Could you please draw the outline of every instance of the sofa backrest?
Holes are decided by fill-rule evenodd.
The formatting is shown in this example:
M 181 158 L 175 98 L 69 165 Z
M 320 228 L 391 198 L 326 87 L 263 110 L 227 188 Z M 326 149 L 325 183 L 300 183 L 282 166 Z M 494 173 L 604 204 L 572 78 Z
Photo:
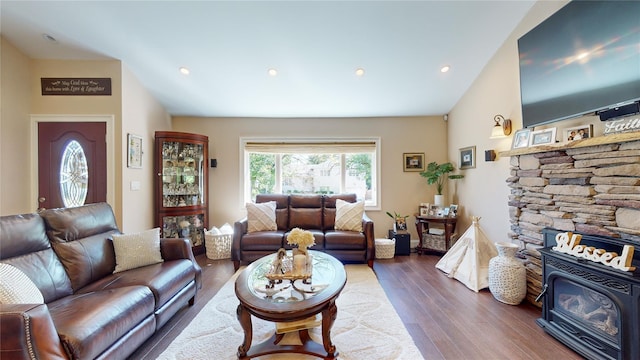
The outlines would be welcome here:
M 322 217 L 323 195 L 290 195 L 289 206 L 289 214 L 290 218 L 288 231 L 296 227 L 307 230 L 312 229 L 322 230 Z
M 356 194 L 337 194 L 335 195 L 325 195 L 324 199 L 323 218 L 324 231 L 329 230 L 333 230 L 335 225 L 336 205 L 336 200 L 339 199 L 352 203 L 354 203 L 358 200 Z
M 95 203 L 77 207 L 69 208 L 51 209 L 43 210 L 40 214 L 45 221 L 47 234 L 55 251 L 63 265 L 71 281 L 72 288 L 75 292 L 86 285 L 112 273 L 115 268 L 115 254 L 112 242 L 111 235 L 120 233 L 116 223 L 114 214 L 109 204 L 105 203 Z
M 282 231 L 286 231 L 288 226 L 289 220 L 289 196 L 281 194 L 257 194 L 256 197 L 256 203 L 260 203 L 272 201 L 276 201 L 276 219 L 277 229 Z
M 37 214 L 21 214 L 0 217 L 0 261 L 15 266 L 31 279 L 41 292 L 46 303 L 50 302 L 73 293 L 71 282 L 62 264 L 52 248 L 46 234 L 44 220 Z

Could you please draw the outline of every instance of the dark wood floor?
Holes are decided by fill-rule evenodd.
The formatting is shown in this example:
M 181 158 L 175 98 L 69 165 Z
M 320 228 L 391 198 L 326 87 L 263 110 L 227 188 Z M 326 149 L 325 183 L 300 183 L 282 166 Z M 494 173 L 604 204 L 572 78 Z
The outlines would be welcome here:
M 513 306 L 497 302 L 487 289 L 475 293 L 456 280 L 451 279 L 435 268 L 439 256 L 410 254 L 410 256 L 397 256 L 393 259 L 376 260 L 374 269 L 381 284 L 425 359 L 558 359 L 569 360 L 582 358 L 545 333 L 534 321 L 540 316 L 540 310 L 528 304 Z M 233 273 L 232 263 L 228 260 L 211 260 L 200 254 L 197 259 L 203 268 L 203 288 L 198 294 L 195 306 L 184 309 L 132 355 L 131 359 L 155 359 L 188 324 L 197 313 L 217 292 Z

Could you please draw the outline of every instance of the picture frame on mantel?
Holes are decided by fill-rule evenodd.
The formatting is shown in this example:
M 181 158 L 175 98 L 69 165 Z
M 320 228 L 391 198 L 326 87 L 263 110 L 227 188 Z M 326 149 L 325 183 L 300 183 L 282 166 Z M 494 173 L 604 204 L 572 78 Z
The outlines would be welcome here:
M 593 124 L 586 124 L 584 125 L 577 126 L 564 129 L 564 135 L 563 142 L 570 142 L 574 141 L 588 138 L 593 137 Z
M 529 145 L 530 146 L 550 145 L 555 144 L 556 140 L 556 136 L 557 128 L 553 127 L 554 128 L 550 128 L 539 130 L 533 131 L 530 138 Z
M 514 135 L 511 149 L 514 150 L 514 149 L 527 148 L 529 145 L 529 141 L 531 133 L 531 129 L 527 128 L 523 128 L 516 131 Z
M 470 147 L 461 148 L 459 149 L 460 153 L 460 170 L 468 169 L 476 167 L 476 146 L 468 146 Z
M 422 153 L 403 153 L 403 157 L 404 171 L 407 172 L 421 172 L 425 170 L 424 159 L 426 154 Z

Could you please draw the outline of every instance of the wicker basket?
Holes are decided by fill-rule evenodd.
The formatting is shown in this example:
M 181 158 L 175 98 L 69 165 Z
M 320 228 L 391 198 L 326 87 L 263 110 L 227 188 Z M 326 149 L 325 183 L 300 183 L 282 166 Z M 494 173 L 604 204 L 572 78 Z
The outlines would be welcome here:
M 227 259 L 231 257 L 231 252 L 232 234 L 209 234 L 205 233 L 205 242 L 206 254 L 207 258 L 214 260 L 221 259 Z
M 375 259 L 387 259 L 394 258 L 395 252 L 395 239 L 375 239 Z
M 427 232 L 423 232 L 423 248 L 426 248 L 441 251 L 448 251 L 458 239 L 458 234 L 452 234 L 450 238 L 450 242 L 447 247 L 446 239 L 445 235 L 428 234 Z

